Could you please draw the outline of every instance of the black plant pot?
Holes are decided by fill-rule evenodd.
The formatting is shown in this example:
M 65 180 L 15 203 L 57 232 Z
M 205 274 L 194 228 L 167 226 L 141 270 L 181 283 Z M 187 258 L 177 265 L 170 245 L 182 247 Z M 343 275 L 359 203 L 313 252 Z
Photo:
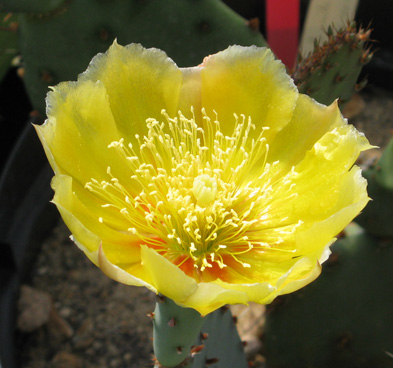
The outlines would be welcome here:
M 0 179 L 0 321 L 0 368 L 16 368 L 14 332 L 15 328 L 16 301 L 20 284 L 25 282 L 34 259 L 38 252 L 42 241 L 53 227 L 58 218 L 58 213 L 50 202 L 53 194 L 49 184 L 53 174 L 44 154 L 42 147 L 30 121 L 24 128 L 6 163 Z

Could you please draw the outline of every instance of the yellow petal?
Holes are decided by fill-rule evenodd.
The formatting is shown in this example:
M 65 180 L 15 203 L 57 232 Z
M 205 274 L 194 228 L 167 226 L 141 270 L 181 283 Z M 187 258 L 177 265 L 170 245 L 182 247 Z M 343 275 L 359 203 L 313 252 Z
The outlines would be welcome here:
M 176 114 L 178 107 L 178 97 L 182 81 L 182 73 L 172 60 L 167 57 L 165 53 L 157 49 L 145 49 L 141 46 L 134 44 L 124 47 L 115 42 L 105 54 L 99 54 L 94 58 L 86 72 L 79 76 L 78 82 L 60 83 L 47 96 L 47 110 L 48 118 L 45 124 L 36 128 L 49 160 L 56 173 L 68 174 L 83 183 L 87 182 L 93 177 L 99 181 L 107 179 L 106 170 L 109 165 L 116 178 L 125 179 L 124 163 L 119 161 L 117 152 L 107 148 L 110 143 L 124 138 L 126 143 L 135 143 L 135 134 L 143 135 L 146 131 L 146 118 L 162 119 L 161 110 L 166 109 L 168 113 Z
M 96 199 L 85 189 L 77 182 L 70 177 L 65 175 L 56 175 L 52 181 L 52 186 L 55 191 L 55 195 L 53 201 L 59 210 L 66 224 L 72 232 L 74 239 L 82 250 L 91 258 L 94 258 L 94 263 L 97 263 L 96 258 L 96 254 L 99 248 L 101 241 L 113 243 L 112 247 L 117 246 L 112 252 L 118 252 L 125 248 L 128 250 L 127 256 L 129 257 L 129 245 L 136 240 L 135 235 L 130 234 L 125 231 L 120 231 L 99 221 L 99 218 L 104 212 L 107 219 L 109 216 Z M 124 228 L 123 220 L 119 215 L 116 219 L 118 227 Z M 135 257 L 139 257 L 139 249 L 134 251 Z
M 252 301 L 265 303 L 267 299 L 270 301 L 271 295 L 275 292 L 277 288 L 267 282 L 251 282 L 246 284 L 242 283 L 237 284 L 237 283 L 232 284 L 224 282 L 218 279 L 215 283 L 222 286 L 223 288 L 244 293 L 243 300 L 245 300 L 243 303 L 253 302 Z
M 111 111 L 103 83 L 94 83 L 90 81 L 75 83 L 63 83 L 54 88 L 48 95 L 47 101 L 49 105 L 48 112 L 48 118 L 43 126 L 35 126 L 54 171 L 58 174 L 66 174 L 84 184 L 93 177 L 103 181 L 108 165 L 116 165 L 117 153 L 106 148 L 112 141 L 121 139 Z
M 181 305 L 195 309 L 203 315 L 205 315 L 227 304 L 247 304 L 248 300 L 246 293 L 242 290 L 233 290 L 222 286 L 218 283 L 199 283 L 198 287 L 192 295 L 184 301 L 181 302 Z
M 254 302 L 264 304 L 268 304 L 278 296 L 284 294 L 295 291 L 311 282 L 320 274 L 321 268 L 319 262 L 315 259 L 306 257 L 295 261 L 291 267 L 278 271 L 275 277 L 270 278 L 270 282 L 266 281 L 262 282 L 231 284 L 218 280 L 214 282 L 226 289 L 240 291 L 246 294 L 246 298 L 247 302 Z M 270 265 L 265 264 L 260 267 L 270 268 Z M 265 277 L 261 277 L 261 279 L 268 279 Z M 259 279 L 255 276 L 255 280 Z
M 55 191 L 53 202 L 57 207 L 65 223 L 73 235 L 73 239 L 78 246 L 88 257 L 93 263 L 97 264 L 98 260 L 97 252 L 100 244 L 100 237 L 93 231 L 89 230 L 84 223 L 83 215 L 79 216 L 81 211 L 77 210 L 83 208 L 77 199 L 73 194 L 72 185 L 72 178 L 68 176 L 62 175 L 60 176 L 55 176 L 52 181 L 52 186 Z M 88 211 L 85 207 L 84 212 Z M 88 220 L 90 217 L 88 214 Z
M 192 118 L 191 107 L 195 108 L 194 109 L 194 113 L 197 117 L 197 121 L 201 121 L 202 98 L 201 83 L 201 74 L 202 68 L 198 66 L 198 67 L 181 68 L 182 76 L 182 84 L 179 95 L 179 104 L 178 109 L 187 117 Z
M 114 264 L 108 260 L 102 246 L 100 246 L 98 253 L 98 265 L 101 269 L 106 275 L 114 280 L 122 283 L 127 285 L 138 286 L 143 286 L 156 293 L 158 292 L 151 283 L 146 281 L 149 280 L 148 275 L 140 264 L 139 262 L 132 265 L 128 267 L 127 271 L 120 267 Z
M 197 282 L 192 278 L 187 275 L 175 265 L 152 249 L 145 246 L 141 246 L 141 250 L 142 264 L 144 268 L 149 274 L 152 283 L 157 291 L 177 302 L 181 303 L 194 293 L 198 287 Z
M 358 167 L 354 167 L 344 178 L 344 182 L 340 189 L 341 199 L 337 202 L 342 204 L 340 209 L 338 205 L 331 212 L 330 216 L 322 221 L 313 223 L 307 230 L 300 232 L 296 235 L 296 244 L 300 251 L 304 251 L 310 254 L 313 253 L 319 258 L 323 252 L 324 248 L 323 246 L 329 243 L 333 237 L 337 235 L 366 205 L 370 199 L 367 195 L 366 189 L 367 181 L 361 176 L 361 172 Z
M 182 73 L 173 61 L 162 51 L 158 49 L 146 49 L 138 44 L 132 44 L 125 47 L 118 45 L 116 40 L 106 53 L 97 55 L 92 61 L 87 71 L 79 77 L 81 81 L 89 80 L 102 82 L 106 90 L 113 115 L 122 137 L 128 140 L 132 140 L 135 134 L 146 134 L 145 119 L 150 118 L 162 119 L 161 110 L 165 109 L 172 116 L 177 113 L 179 96 L 182 80 Z
M 299 228 L 297 235 L 301 233 L 317 222 L 323 222 L 337 213 L 336 226 L 328 226 L 330 234 L 322 233 L 313 240 L 315 247 L 323 247 L 357 215 L 367 202 L 366 182 L 362 179 L 358 168 L 352 166 L 361 151 L 370 147 L 366 139 L 351 126 L 346 124 L 341 124 L 332 131 L 324 134 L 304 156 L 301 162 L 294 166 L 294 170 L 297 174 L 292 179 L 292 190 L 285 194 L 274 193 L 268 218 L 265 222 L 266 227 L 271 226 L 274 232 L 274 224 L 280 223 L 280 219 L 287 218 L 288 222 L 296 223 L 300 220 L 303 224 Z M 303 243 L 298 243 L 296 248 L 304 252 Z M 345 217 L 338 214 L 346 212 Z
M 205 107 L 209 116 L 213 117 L 216 110 L 224 134 L 229 135 L 233 130 L 235 121 L 233 114 L 250 116 L 259 134 L 261 126 L 271 128 L 263 135 L 270 141 L 276 132 L 282 129 L 291 120 L 298 94 L 291 78 L 286 74 L 284 65 L 279 61 L 274 59 L 272 52 L 267 48 L 232 46 L 225 50 L 209 57 L 203 63 L 201 73 L 201 105 Z
M 343 208 L 362 199 L 367 199 L 367 194 L 365 188 L 365 181 L 361 179 L 360 173 L 357 167 L 351 168 L 361 151 L 369 147 L 367 142 L 363 142 L 363 137 L 359 135 L 351 125 L 344 125 L 324 135 L 305 156 L 304 160 L 295 167 L 295 171 L 299 173 L 294 180 L 295 186 L 294 190 L 302 200 L 297 200 L 296 211 L 291 211 L 305 221 L 317 221 L 328 217 Z
M 319 275 L 321 271 L 321 267 L 318 261 L 312 258 L 307 257 L 303 257 L 298 260 L 294 265 L 287 273 L 280 277 L 277 283 L 278 289 L 278 295 L 286 294 L 297 290 L 305 286 L 316 279 Z
M 270 146 L 268 162 L 280 161 L 287 169 L 296 164 L 304 158 L 304 156 L 324 134 L 343 124 L 343 120 L 339 109 L 336 102 L 328 106 L 317 103 L 306 95 L 299 94 L 294 113 L 290 122 L 284 129 L 278 133 L 274 140 L 274 144 Z

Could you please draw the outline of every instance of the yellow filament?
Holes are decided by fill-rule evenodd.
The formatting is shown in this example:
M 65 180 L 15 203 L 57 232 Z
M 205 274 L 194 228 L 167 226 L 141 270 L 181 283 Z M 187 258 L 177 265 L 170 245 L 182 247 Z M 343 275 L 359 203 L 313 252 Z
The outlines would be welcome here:
M 245 268 L 252 267 L 243 257 L 254 251 L 266 253 L 280 250 L 276 246 L 292 235 L 301 222 L 294 224 L 282 216 L 279 221 L 272 208 L 272 192 L 277 206 L 277 200 L 284 202 L 296 195 L 294 179 L 297 174 L 292 168 L 280 181 L 277 174 L 278 162 L 268 163 L 269 147 L 263 135 L 266 128 L 257 129 L 250 118 L 234 116 L 236 122 L 234 130 L 230 136 L 226 136 L 221 132 L 218 117 L 213 120 L 202 110 L 204 128 L 197 124 L 194 117 L 188 119 L 180 113 L 177 117 L 171 118 L 163 111 L 164 123 L 150 118 L 146 122 L 148 132 L 146 136 L 135 136 L 136 146 L 124 143 L 124 138 L 111 143 L 107 148 L 116 150 L 128 176 L 120 180 L 113 173 L 113 167 L 107 170 L 108 180 L 99 182 L 93 178 L 84 186 L 102 200 L 102 208 L 118 211 L 130 225 L 125 229 L 116 229 L 138 236 L 144 244 L 151 246 L 174 263 L 182 256 L 179 266 L 190 259 L 201 272 L 215 264 L 221 269 L 226 267 L 225 256 L 229 256 Z M 96 220 L 108 226 L 115 226 L 105 217 L 105 210 Z M 290 248 L 284 248 L 282 253 L 293 252 Z

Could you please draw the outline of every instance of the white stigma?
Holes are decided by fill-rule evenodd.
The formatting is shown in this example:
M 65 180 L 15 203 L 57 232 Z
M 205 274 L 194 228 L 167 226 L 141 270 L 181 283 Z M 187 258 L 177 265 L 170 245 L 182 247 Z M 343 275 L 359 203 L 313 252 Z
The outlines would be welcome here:
M 214 201 L 217 195 L 217 180 L 213 177 L 206 174 L 198 175 L 194 180 L 193 185 L 193 193 L 197 201 L 197 204 L 201 207 L 206 207 Z

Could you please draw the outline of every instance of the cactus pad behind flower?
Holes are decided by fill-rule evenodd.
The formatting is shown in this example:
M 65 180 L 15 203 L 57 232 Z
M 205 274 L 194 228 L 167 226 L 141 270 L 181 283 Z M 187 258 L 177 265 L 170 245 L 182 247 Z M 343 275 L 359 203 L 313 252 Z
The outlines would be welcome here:
M 320 278 L 304 289 L 282 299 L 280 304 L 273 304 L 267 314 L 265 336 L 265 345 L 268 368 L 302 368 L 307 367 L 330 368 L 385 368 L 393 366 L 393 313 L 393 241 L 379 241 L 366 233 L 362 232 L 342 238 L 332 247 L 333 253 L 330 260 Z
M 364 210 L 355 220 L 371 234 L 381 237 L 393 237 L 393 151 L 393 138 L 391 140 L 378 163 L 372 168 L 364 172 L 364 176 L 368 179 L 368 191 L 371 198 L 373 199 Z
M 383 155 L 374 169 L 375 173 L 375 178 L 378 184 L 389 190 L 393 192 L 393 139 L 391 139 L 389 143 L 385 149 Z
M 232 367 L 241 368 L 247 368 L 249 367 L 244 354 L 243 345 L 238 334 L 235 323 L 236 318 L 232 316 L 231 312 L 227 307 L 223 307 L 208 315 L 202 329 L 199 342 L 205 346 L 201 352 L 195 356 L 192 368 L 228 368 Z
M 355 23 L 348 23 L 346 27 L 338 30 L 329 27 L 327 32 L 328 40 L 321 45 L 315 42 L 314 51 L 305 58 L 300 57 L 299 62 L 293 75 L 294 80 L 298 87 L 300 92 L 307 94 L 319 102 L 328 105 L 338 98 L 342 104 L 347 102 L 356 90 L 362 88 L 362 83 L 356 84 L 363 65 L 370 61 L 372 54 L 367 46 L 370 39 L 371 30 L 357 29 Z
M 25 80 L 33 105 L 42 112 L 44 111 L 44 100 L 49 86 L 65 80 L 74 80 L 79 72 L 84 68 L 95 54 L 105 51 L 116 37 L 122 44 L 140 43 L 147 47 L 156 47 L 162 49 L 181 66 L 197 65 L 202 61 L 204 56 L 214 53 L 232 44 L 265 46 L 262 35 L 248 26 L 245 20 L 220 1 L 202 0 L 197 1 L 185 0 L 146 0 L 84 1 L 72 0 L 63 2 L 59 7 L 43 13 L 21 13 L 19 18 L 20 26 L 19 33 L 20 47 L 25 65 Z M 20 0 L 18 9 L 22 10 L 24 1 Z M 7 9 L 7 4 L 3 1 L 3 8 Z

